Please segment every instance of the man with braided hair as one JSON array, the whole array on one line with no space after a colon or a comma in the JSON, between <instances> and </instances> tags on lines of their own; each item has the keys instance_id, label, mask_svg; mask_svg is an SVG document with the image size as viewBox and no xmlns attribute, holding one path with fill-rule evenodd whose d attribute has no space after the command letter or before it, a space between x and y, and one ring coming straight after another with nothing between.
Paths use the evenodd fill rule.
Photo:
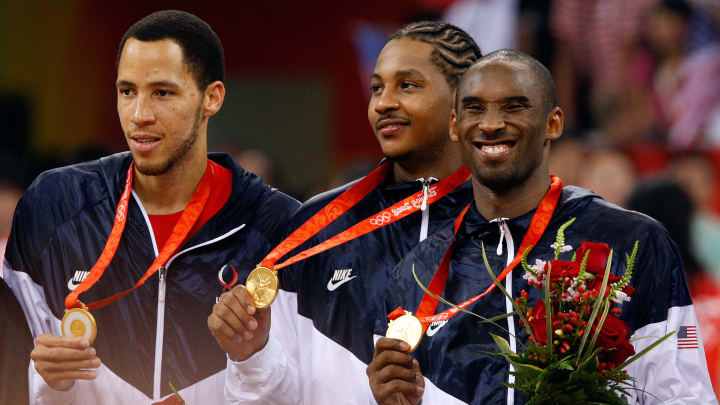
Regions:
<instances>
[{"instance_id":1,"label":"man with braided hair","mask_svg":"<svg viewBox=\"0 0 720 405\"><path fill-rule=\"evenodd\" d=\"M367 114L385 158L380 165L388 170L377 186L342 215L285 257L290 257L322 242L369 218L377 225L406 208L418 210L409 216L280 270L280 292L271 308L255 310L242 285L224 295L208 319L209 328L229 357L225 389L228 402L274 404L369 403L372 399L365 370L373 355L375 338L386 333L387 323L383 294L393 266L417 243L455 219L464 205L472 199L471 188L461 167L459 151L449 138L449 119L458 78L482 54L470 36L452 24L423 22L406 26L391 37L380 54L370 81L372 93ZM325 212L329 202L358 182L354 182L309 199L294 216L289 231L293 231L318 212ZM444 197L440 198L445 178L459 179ZM395 210L383 211L409 196L413 200Z\"/></svg>"}]
</instances>

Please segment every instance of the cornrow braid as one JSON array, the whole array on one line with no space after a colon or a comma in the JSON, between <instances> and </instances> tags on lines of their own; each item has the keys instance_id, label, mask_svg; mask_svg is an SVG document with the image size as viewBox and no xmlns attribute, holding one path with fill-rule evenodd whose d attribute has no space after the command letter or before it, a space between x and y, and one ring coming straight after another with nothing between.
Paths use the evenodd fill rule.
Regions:
<instances>
[{"instance_id":1,"label":"cornrow braid","mask_svg":"<svg viewBox=\"0 0 720 405\"><path fill-rule=\"evenodd\" d=\"M457 87L459 77L477 60L482 56L481 50L469 34L457 26L447 23L426 21L409 24L401 28L391 36L389 40L408 38L430 44L434 48L431 54L431 61L438 66L444 75L449 86L453 89Z\"/></svg>"}]
</instances>

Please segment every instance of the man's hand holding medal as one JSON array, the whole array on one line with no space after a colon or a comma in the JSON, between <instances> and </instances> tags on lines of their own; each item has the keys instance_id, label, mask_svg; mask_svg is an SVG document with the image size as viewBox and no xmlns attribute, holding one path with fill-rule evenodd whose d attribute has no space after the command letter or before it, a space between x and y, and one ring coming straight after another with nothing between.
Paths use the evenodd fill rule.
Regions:
<instances>
[{"instance_id":1,"label":"man's hand holding medal","mask_svg":"<svg viewBox=\"0 0 720 405\"><path fill-rule=\"evenodd\" d=\"M413 194L381 212L371 216L340 233L277 264L280 259L310 239L352 207L374 189L388 176L391 166L388 161L379 166L364 178L341 194L297 229L268 254L249 275L245 286L238 286L223 294L208 318L208 327L220 346L232 359L243 361L264 348L268 340L270 324L270 306L275 299L279 290L277 271L285 267L349 241L387 225L419 210L419 206L404 210L397 210L408 202L422 198L423 192ZM467 179L469 172L464 166L436 185L436 194L428 199L428 205L443 197ZM385 213L391 218L378 224L375 218Z\"/></svg>"},{"instance_id":2,"label":"man's hand holding medal","mask_svg":"<svg viewBox=\"0 0 720 405\"><path fill-rule=\"evenodd\" d=\"M212 314L208 317L208 327L222 349L235 361L244 361L266 346L269 336L271 307L256 309L244 285L239 285L221 295L218 303L214 305Z\"/></svg>"},{"instance_id":3,"label":"man's hand holding medal","mask_svg":"<svg viewBox=\"0 0 720 405\"><path fill-rule=\"evenodd\" d=\"M50 387L56 390L65 391L69 390L77 379L86 380L94 380L97 376L97 368L101 365L101 361L96 352L87 339L44 334L37 337L35 341L35 347L31 353L31 357L35 364L35 368Z\"/></svg>"}]
</instances>

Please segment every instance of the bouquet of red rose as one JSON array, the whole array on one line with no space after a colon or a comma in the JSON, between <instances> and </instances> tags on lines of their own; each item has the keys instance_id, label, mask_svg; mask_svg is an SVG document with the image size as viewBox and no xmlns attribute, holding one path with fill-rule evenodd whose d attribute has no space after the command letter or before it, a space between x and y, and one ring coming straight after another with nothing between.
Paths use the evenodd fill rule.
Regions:
<instances>
[{"instance_id":1,"label":"bouquet of red rose","mask_svg":"<svg viewBox=\"0 0 720 405\"><path fill-rule=\"evenodd\" d=\"M624 370L628 365L671 336L673 332L659 339L637 355L630 341L630 325L617 317L622 311L616 305L630 300L634 290L630 283L638 247L637 241L631 254L625 256L627 263L624 275L620 277L611 273L612 251L605 243L582 242L570 261L559 260L561 254L572 250L564 241L564 230L573 223L573 219L561 226L556 236L554 260L547 261L537 260L533 266L527 263L529 248L523 253L522 264L529 287L536 288L544 298L530 305L528 301L529 293L522 289L521 296L513 300L515 312L505 316L515 315L529 337L529 345L519 353L512 352L507 341L500 336L491 335L502 352L495 353L506 358L512 365L511 372L515 377L515 382L507 385L521 392L530 399L528 403L533 405L579 403L612 404L627 404L626 396L632 380ZM484 257L486 267L498 287L512 300L490 268L486 257Z\"/></svg>"}]
</instances>

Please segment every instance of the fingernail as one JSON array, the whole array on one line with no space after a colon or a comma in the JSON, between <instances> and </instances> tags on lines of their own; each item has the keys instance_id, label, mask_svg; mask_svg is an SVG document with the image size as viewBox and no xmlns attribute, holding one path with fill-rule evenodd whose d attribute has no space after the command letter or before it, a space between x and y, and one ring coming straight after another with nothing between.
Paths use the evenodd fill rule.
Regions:
<instances>
[{"instance_id":1,"label":"fingernail","mask_svg":"<svg viewBox=\"0 0 720 405\"><path fill-rule=\"evenodd\" d=\"M244 334L244 338L248 340L252 339L253 337L253 333L248 331L247 330Z\"/></svg>"},{"instance_id":2,"label":"fingernail","mask_svg":"<svg viewBox=\"0 0 720 405\"><path fill-rule=\"evenodd\" d=\"M400 345L400 349L404 351L406 351L410 349L410 345L405 342L401 342Z\"/></svg>"},{"instance_id":3,"label":"fingernail","mask_svg":"<svg viewBox=\"0 0 720 405\"><path fill-rule=\"evenodd\" d=\"M233 342L236 343L241 343L242 341L243 340L241 335L237 335L233 338Z\"/></svg>"},{"instance_id":4,"label":"fingernail","mask_svg":"<svg viewBox=\"0 0 720 405\"><path fill-rule=\"evenodd\" d=\"M413 367L418 368L419 368L419 363L417 359L413 359Z\"/></svg>"},{"instance_id":5,"label":"fingernail","mask_svg":"<svg viewBox=\"0 0 720 405\"><path fill-rule=\"evenodd\" d=\"M253 305L249 305L247 309L247 313L251 315L255 313L255 307Z\"/></svg>"},{"instance_id":6,"label":"fingernail","mask_svg":"<svg viewBox=\"0 0 720 405\"><path fill-rule=\"evenodd\" d=\"M249 326L250 330L254 330L258 327L257 322L258 321L252 320L250 321L249 322Z\"/></svg>"},{"instance_id":7,"label":"fingernail","mask_svg":"<svg viewBox=\"0 0 720 405\"><path fill-rule=\"evenodd\" d=\"M424 388L420 386L416 386L416 390L418 393L422 393L424 392Z\"/></svg>"}]
</instances>

